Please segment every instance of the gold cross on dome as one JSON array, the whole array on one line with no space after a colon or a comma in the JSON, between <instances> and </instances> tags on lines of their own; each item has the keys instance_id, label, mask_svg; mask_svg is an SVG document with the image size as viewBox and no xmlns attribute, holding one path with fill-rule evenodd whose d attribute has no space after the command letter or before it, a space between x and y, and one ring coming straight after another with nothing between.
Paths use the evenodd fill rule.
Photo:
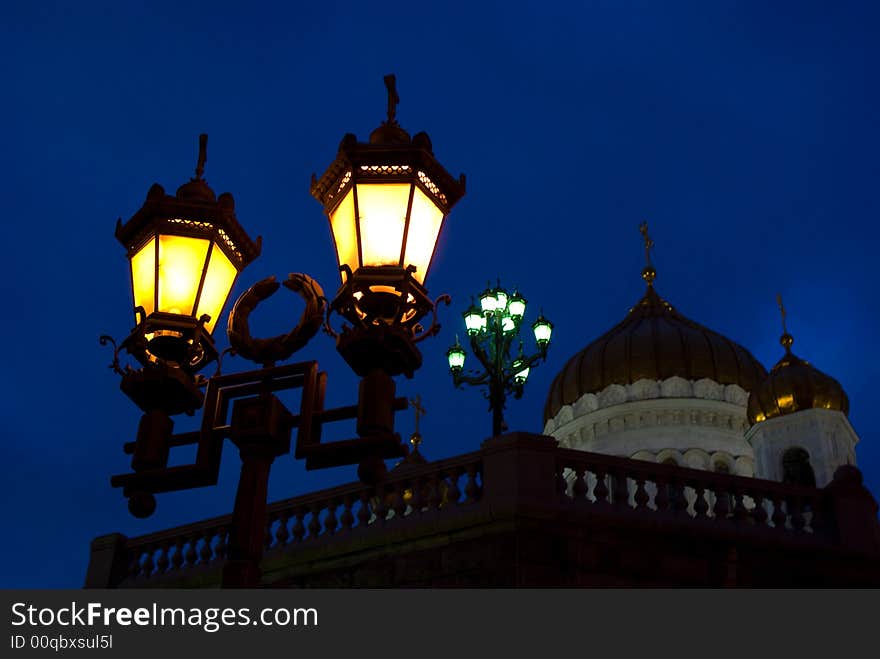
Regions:
<instances>
[{"instance_id":1,"label":"gold cross on dome","mask_svg":"<svg viewBox=\"0 0 880 659\"><path fill-rule=\"evenodd\" d=\"M415 434L419 435L419 423L421 416L426 415L426 410L422 405L421 396L417 395L414 399L409 399L409 402L412 406L415 412Z\"/></svg>"},{"instance_id":2,"label":"gold cross on dome","mask_svg":"<svg viewBox=\"0 0 880 659\"><path fill-rule=\"evenodd\" d=\"M790 353L793 342L793 337L788 333L786 323L787 312L783 304L782 297L778 292L776 298L781 315L783 334L780 339L780 343L785 348L786 353Z\"/></svg>"},{"instance_id":3,"label":"gold cross on dome","mask_svg":"<svg viewBox=\"0 0 880 659\"><path fill-rule=\"evenodd\" d=\"M654 246L654 242L650 237L648 233L648 224L644 220L640 225L639 229L644 241L646 264L642 271L642 277L650 288L656 277L656 271L651 261L651 250Z\"/></svg>"},{"instance_id":4,"label":"gold cross on dome","mask_svg":"<svg viewBox=\"0 0 880 659\"><path fill-rule=\"evenodd\" d=\"M782 325L784 334L787 334L786 320L787 312L784 306L781 294L777 293L776 298L777 302L781 315Z\"/></svg>"}]
</instances>

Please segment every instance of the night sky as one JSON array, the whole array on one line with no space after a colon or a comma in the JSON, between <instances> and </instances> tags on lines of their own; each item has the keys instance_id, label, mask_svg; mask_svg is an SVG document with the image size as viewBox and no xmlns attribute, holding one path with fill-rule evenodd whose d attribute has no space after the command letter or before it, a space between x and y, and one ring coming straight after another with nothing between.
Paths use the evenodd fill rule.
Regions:
<instances>
[{"instance_id":1,"label":"night sky","mask_svg":"<svg viewBox=\"0 0 880 659\"><path fill-rule=\"evenodd\" d=\"M413 380L399 379L398 395L421 395L426 407L423 453L433 460L476 449L491 431L491 417L478 390L452 388L444 351L464 329L459 315L491 279L521 290L529 301L529 325L541 307L556 326L548 363L533 370L522 401L510 401L506 417L511 428L541 433L543 404L550 382L569 357L620 320L643 292L640 221L651 223L658 291L684 314L746 346L768 369L782 354L776 292L783 293L795 352L841 382L851 401L850 420L862 439L856 454L871 492L880 493L880 455L874 414L878 381L876 275L880 136L878 3L740 2L422 3L133 3L6 2L0 10L3 229L0 388L0 476L4 530L0 551L0 587L78 587L83 583L91 538L111 531L137 535L231 511L240 460L227 443L219 486L159 497L157 513L148 520L133 519L108 477L130 469L121 444L134 439L140 412L119 390L100 333L124 338L133 324L127 264L113 227L139 209L154 181L172 192L193 175L200 132L210 134L206 178L215 191L234 193L238 218L252 236L264 236L263 255L240 276L233 297L264 276L308 272L332 295L339 282L328 222L309 192L310 175L325 171L347 131L364 140L385 116L384 73L397 73L399 123L412 134L428 131L438 158L452 174L467 173L467 193L447 221L427 284L432 295L452 294L439 337L420 343L425 363ZM314 473L287 455L272 467L271 500L355 480L354 466ZM329 375L328 406L354 404L357 382L327 336L319 335L295 359L317 359ZM254 334L285 333L300 316L300 302L283 290L252 315ZM397 429L407 437L414 427L411 411L398 415ZM343 439L353 428L342 425L324 437ZM229 359L224 371L249 368L242 359ZM215 338L225 347L225 312Z\"/></svg>"}]
</instances>

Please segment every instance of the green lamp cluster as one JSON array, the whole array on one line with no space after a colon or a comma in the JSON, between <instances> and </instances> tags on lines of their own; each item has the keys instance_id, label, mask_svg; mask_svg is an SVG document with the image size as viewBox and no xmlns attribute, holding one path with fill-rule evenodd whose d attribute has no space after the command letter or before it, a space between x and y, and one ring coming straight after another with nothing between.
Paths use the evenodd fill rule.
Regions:
<instances>
[{"instance_id":1,"label":"green lamp cluster","mask_svg":"<svg viewBox=\"0 0 880 659\"><path fill-rule=\"evenodd\" d=\"M498 284L495 288L490 285L479 297L479 307L475 302L462 315L472 350L484 370L481 374L470 377L463 374L466 353L458 338L446 353L449 366L456 387L461 384L484 385L489 387L490 407L498 414L494 424L496 435L501 422L500 413L508 393L520 398L532 366L545 359L550 342L553 324L541 314L531 326L538 349L538 354L527 357L523 354L523 344L520 340L518 354L511 359L511 346L518 337L523 324L527 303L526 299L515 289L511 295Z\"/></svg>"}]
</instances>

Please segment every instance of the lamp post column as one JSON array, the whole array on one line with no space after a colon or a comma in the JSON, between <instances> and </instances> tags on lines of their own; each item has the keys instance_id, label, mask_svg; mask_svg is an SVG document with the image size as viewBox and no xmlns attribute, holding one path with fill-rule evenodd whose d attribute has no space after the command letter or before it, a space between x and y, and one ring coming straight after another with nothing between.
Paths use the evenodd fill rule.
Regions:
<instances>
[{"instance_id":1,"label":"lamp post column","mask_svg":"<svg viewBox=\"0 0 880 659\"><path fill-rule=\"evenodd\" d=\"M242 465L235 501L231 527L229 533L228 557L224 565L222 575L222 587L227 588L239 588L254 587L258 585L261 577L260 562L262 557L265 532L269 473L275 456L259 443L244 443L239 447Z\"/></svg>"},{"instance_id":2,"label":"lamp post column","mask_svg":"<svg viewBox=\"0 0 880 659\"><path fill-rule=\"evenodd\" d=\"M224 588L258 587L261 578L260 563L262 558L267 522L267 498L270 469L275 457L289 452L291 431L295 420L277 397L267 392L255 397L236 400L233 409L230 437L239 450L242 464L229 536L229 545L227 559L223 569L222 584Z\"/></svg>"}]
</instances>

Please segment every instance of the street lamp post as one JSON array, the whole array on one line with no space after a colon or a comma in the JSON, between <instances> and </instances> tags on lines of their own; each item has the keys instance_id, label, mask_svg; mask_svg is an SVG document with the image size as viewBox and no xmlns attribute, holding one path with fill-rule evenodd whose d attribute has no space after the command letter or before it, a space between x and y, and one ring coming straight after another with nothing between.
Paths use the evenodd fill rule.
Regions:
<instances>
[{"instance_id":1,"label":"street lamp post","mask_svg":"<svg viewBox=\"0 0 880 659\"><path fill-rule=\"evenodd\" d=\"M519 337L526 309L526 300L516 291L511 295L500 286L500 281L497 287L492 288L490 284L480 297L479 307L474 303L463 315L466 330L469 337L471 350L480 363L482 371L476 370L467 375L463 372L466 353L456 336L456 343L447 351L447 358L454 385L458 388L463 384L487 387L486 393L493 416L493 436L499 435L504 428L503 412L508 394L520 399L531 368L546 359L553 326L541 313L532 326L538 351L529 357L523 354L523 342ZM511 352L512 347L518 341L518 351L514 356Z\"/></svg>"},{"instance_id":2,"label":"street lamp post","mask_svg":"<svg viewBox=\"0 0 880 659\"><path fill-rule=\"evenodd\" d=\"M396 398L393 375L411 375L422 364L417 342L438 332L437 305L449 296L430 300L424 281L444 219L464 191L464 176L455 181L435 159L426 133L411 138L395 121L397 97L393 76L385 76L389 95L388 117L365 144L346 134L336 160L319 180L313 177L312 194L324 203L335 242L343 283L329 307L320 286L308 275L293 272L283 284L270 277L254 284L236 301L228 321L229 352L257 363L261 368L233 374L221 374L222 353L217 352L211 334L240 271L260 253L261 240L252 241L235 218L232 194L215 195L203 178L208 136L201 136L196 176L171 197L157 184L151 188L144 205L127 223L118 222L116 232L129 257L137 327L119 345L109 336L101 336L101 343L114 345L113 370L121 376L121 388L144 412L135 441L124 445L125 452L132 455L132 472L111 477L111 485L122 488L134 516L147 517L155 510L157 493L207 486L217 483L223 441L228 437L239 450L242 463L223 571L223 586L253 586L259 582L269 473L273 459L290 451L292 430L297 429L295 457L306 461L307 470L356 463L361 480L374 485L385 475L385 458L407 456L408 447L393 430L395 412L406 408L406 398ZM307 344L322 327L336 339L339 352L361 378L357 405L324 410L327 377L314 361L278 365ZM268 338L252 338L247 318L257 305L283 287L303 297L307 305L297 325L284 335ZM357 421L358 438L321 442L323 424L353 418ZM202 411L200 430L173 435L172 415ZM197 444L194 463L168 467L171 448ZM288 389L302 389L299 413L291 413L274 393ZM332 311L349 321L338 334L329 323ZM119 356L124 348L141 367L121 366ZM217 372L208 379L197 372L216 360ZM432 324L426 329L418 322L433 310Z\"/></svg>"},{"instance_id":3,"label":"street lamp post","mask_svg":"<svg viewBox=\"0 0 880 659\"><path fill-rule=\"evenodd\" d=\"M360 143L352 133L343 136L336 158L320 178L313 176L311 193L324 206L334 240L342 283L329 308L348 322L338 334L328 323L325 329L336 339L338 352L362 379L359 394L358 432L365 440L358 444L364 451L371 442L369 453L359 464L359 473L364 480L375 480L384 473L383 458L401 457L408 449L392 431L393 413L389 403L394 399L395 386L392 377L403 374L410 378L423 361L416 343L437 332L436 311L439 301L449 302L448 295L431 302L425 284L440 231L450 209L465 194L465 176L454 179L435 158L429 136L422 131L411 138L395 119L398 100L394 75L385 76L388 99L387 119L371 133L368 143ZM312 466L335 466L349 456L329 447L312 457ZM433 309L434 317L428 330L419 321Z\"/></svg>"}]
</instances>

